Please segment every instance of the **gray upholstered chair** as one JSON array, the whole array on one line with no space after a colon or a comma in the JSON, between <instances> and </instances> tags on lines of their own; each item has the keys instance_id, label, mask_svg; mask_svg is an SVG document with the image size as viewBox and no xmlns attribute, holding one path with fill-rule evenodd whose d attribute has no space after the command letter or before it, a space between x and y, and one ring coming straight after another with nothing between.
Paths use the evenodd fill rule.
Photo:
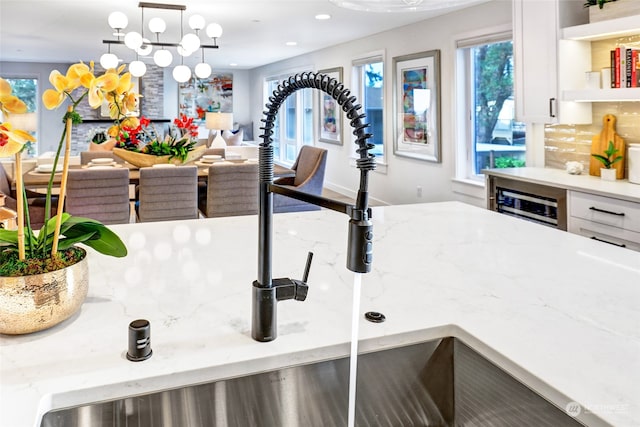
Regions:
<instances>
[{"instance_id":1,"label":"gray upholstered chair","mask_svg":"<svg viewBox=\"0 0 640 427\"><path fill-rule=\"evenodd\" d=\"M127 168L90 168L88 169L70 169L68 175L65 209L69 214L94 219L106 224L130 223L129 182L129 172Z\"/></svg>"},{"instance_id":2,"label":"gray upholstered chair","mask_svg":"<svg viewBox=\"0 0 640 427\"><path fill-rule=\"evenodd\" d=\"M234 163L225 163L209 166L206 196L200 198L200 210L207 217L215 217L249 215L258 214L258 163Z\"/></svg>"},{"instance_id":3,"label":"gray upholstered chair","mask_svg":"<svg viewBox=\"0 0 640 427\"><path fill-rule=\"evenodd\" d=\"M122 164L124 163L124 160L117 156L111 151L84 151L80 153L80 162L83 166L89 163L95 158L112 158L116 162Z\"/></svg>"},{"instance_id":4,"label":"gray upholstered chair","mask_svg":"<svg viewBox=\"0 0 640 427\"><path fill-rule=\"evenodd\" d=\"M138 190L137 215L140 222L163 221L185 219L197 219L199 215L198 210L197 166L177 166L175 167L149 167L141 168Z\"/></svg>"},{"instance_id":5,"label":"gray upholstered chair","mask_svg":"<svg viewBox=\"0 0 640 427\"><path fill-rule=\"evenodd\" d=\"M42 194L28 190L25 190L28 205L30 222L33 229L38 230L44 225L45 205L46 197ZM0 192L6 196L5 201L5 205L6 207L15 211L17 207L17 200L15 197L15 193L11 188L11 183L2 163L0 163ZM50 217L56 214L57 206L57 196L52 197L52 204L50 213Z\"/></svg>"},{"instance_id":6,"label":"gray upholstered chair","mask_svg":"<svg viewBox=\"0 0 640 427\"><path fill-rule=\"evenodd\" d=\"M296 173L295 177L279 178L275 183L288 186L299 191L321 196L323 187L327 155L328 150L306 145L301 148L295 163L292 168ZM319 210L320 207L278 194L274 194L273 207L275 213L314 210Z\"/></svg>"}]
</instances>

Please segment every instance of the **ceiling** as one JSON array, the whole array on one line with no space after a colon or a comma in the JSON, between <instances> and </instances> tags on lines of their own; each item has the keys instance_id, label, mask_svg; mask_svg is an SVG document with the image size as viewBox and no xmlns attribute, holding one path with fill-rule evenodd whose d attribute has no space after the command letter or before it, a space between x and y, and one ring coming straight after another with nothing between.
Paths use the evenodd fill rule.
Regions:
<instances>
[{"instance_id":1,"label":"ceiling","mask_svg":"<svg viewBox=\"0 0 640 427\"><path fill-rule=\"evenodd\" d=\"M205 49L205 60L215 68L229 68L233 62L240 69L249 69L420 21L488 0L431 0L439 9L428 12L410 12L380 13L343 9L325 0L175 0L170 3L187 5L184 14L185 33L189 31L187 20L193 14L201 14L208 23L217 22L223 27L224 32L218 40L219 50ZM102 43L102 39L115 39L107 22L108 15L114 11L124 12L129 18L128 30L141 31L141 12L136 0L0 0L0 60L16 62L72 62L98 60L102 54L107 52L107 45ZM160 16L167 22L167 32L161 36L160 42L177 42L179 38L180 12L145 8L145 37L151 35L146 25L151 17ZM127 63L135 59L134 53L124 46L114 45L112 51ZM200 61L200 54L194 54L184 62L191 66ZM323 21L316 20L314 16L321 13L331 14L332 19ZM152 58L142 58L143 62L152 63ZM292 41L297 42L295 46L284 45ZM177 55L173 49L175 67Z\"/></svg>"}]
</instances>

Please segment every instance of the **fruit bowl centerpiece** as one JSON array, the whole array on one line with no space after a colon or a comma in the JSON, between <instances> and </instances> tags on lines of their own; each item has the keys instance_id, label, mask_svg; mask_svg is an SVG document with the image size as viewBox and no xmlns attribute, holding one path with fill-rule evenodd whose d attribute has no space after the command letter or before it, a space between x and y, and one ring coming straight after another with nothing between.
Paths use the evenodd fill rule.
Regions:
<instances>
[{"instance_id":1,"label":"fruit bowl centerpiece","mask_svg":"<svg viewBox=\"0 0 640 427\"><path fill-rule=\"evenodd\" d=\"M192 119L182 115L173 122L175 129L171 129L169 133L162 140L148 118L141 117L138 123L133 122L136 126L124 125L116 128L114 133L117 140L116 146L113 150L114 154L136 167L148 167L158 164L174 164L178 165L194 161L203 155L206 149L204 145L196 147L198 131Z\"/></svg>"}]
</instances>

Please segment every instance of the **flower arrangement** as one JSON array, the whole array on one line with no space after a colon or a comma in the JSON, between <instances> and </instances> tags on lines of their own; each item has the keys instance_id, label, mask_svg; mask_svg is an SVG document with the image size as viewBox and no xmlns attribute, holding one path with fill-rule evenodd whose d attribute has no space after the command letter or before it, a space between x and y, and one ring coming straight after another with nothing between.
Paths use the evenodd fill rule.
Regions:
<instances>
[{"instance_id":1,"label":"flower arrangement","mask_svg":"<svg viewBox=\"0 0 640 427\"><path fill-rule=\"evenodd\" d=\"M22 181L21 153L27 141L34 141L33 137L26 132L12 128L8 122L0 125L0 156L15 155L16 194L18 217L18 230L0 230L0 276L21 276L53 271L74 264L84 257L84 251L74 245L78 243L84 244L103 254L119 257L126 256L127 250L120 238L100 222L88 218L74 217L63 211L70 151L71 127L73 123L80 123L82 119L75 109L86 97L91 108L99 108L106 99L111 107L112 116L118 124L127 121L126 112L134 108L137 102L137 95L130 91L133 87L129 73L121 74L124 68L110 69L96 77L93 62L88 65L81 62L70 66L65 75L56 70L50 72L49 81L54 88L45 90L42 98L44 106L50 110L59 107L66 100L70 102L63 118L65 124L54 160L46 195L44 225L37 233L32 229L29 218L29 210ZM0 78L0 106L5 114L17 113L25 110L24 102L12 95L12 89L6 80ZM50 218L54 175L64 145L62 180L56 216Z\"/></svg>"},{"instance_id":2,"label":"flower arrangement","mask_svg":"<svg viewBox=\"0 0 640 427\"><path fill-rule=\"evenodd\" d=\"M169 159L178 159L182 162L186 161L190 152L194 149L197 142L198 130L197 125L193 124L193 119L181 114L180 118L175 119L173 123L176 129L161 139L158 132L148 118L141 117L135 128L126 124L121 126L116 137L117 140L116 147L134 152L157 156L169 156Z\"/></svg>"}]
</instances>

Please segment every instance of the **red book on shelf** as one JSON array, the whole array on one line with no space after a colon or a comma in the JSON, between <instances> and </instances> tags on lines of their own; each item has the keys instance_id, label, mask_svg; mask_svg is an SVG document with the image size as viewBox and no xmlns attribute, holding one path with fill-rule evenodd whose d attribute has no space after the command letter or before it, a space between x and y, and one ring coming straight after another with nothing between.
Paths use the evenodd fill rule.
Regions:
<instances>
[{"instance_id":1,"label":"red book on shelf","mask_svg":"<svg viewBox=\"0 0 640 427\"><path fill-rule=\"evenodd\" d=\"M614 67L615 67L614 71L615 79L615 88L620 88L620 71L621 73L620 66L620 47L617 47L614 52L615 52L615 62Z\"/></svg>"},{"instance_id":2,"label":"red book on shelf","mask_svg":"<svg viewBox=\"0 0 640 427\"><path fill-rule=\"evenodd\" d=\"M637 50L633 49L632 49L628 59L629 63L628 66L630 70L629 75L629 80L628 87L637 87L636 74L636 66Z\"/></svg>"}]
</instances>

